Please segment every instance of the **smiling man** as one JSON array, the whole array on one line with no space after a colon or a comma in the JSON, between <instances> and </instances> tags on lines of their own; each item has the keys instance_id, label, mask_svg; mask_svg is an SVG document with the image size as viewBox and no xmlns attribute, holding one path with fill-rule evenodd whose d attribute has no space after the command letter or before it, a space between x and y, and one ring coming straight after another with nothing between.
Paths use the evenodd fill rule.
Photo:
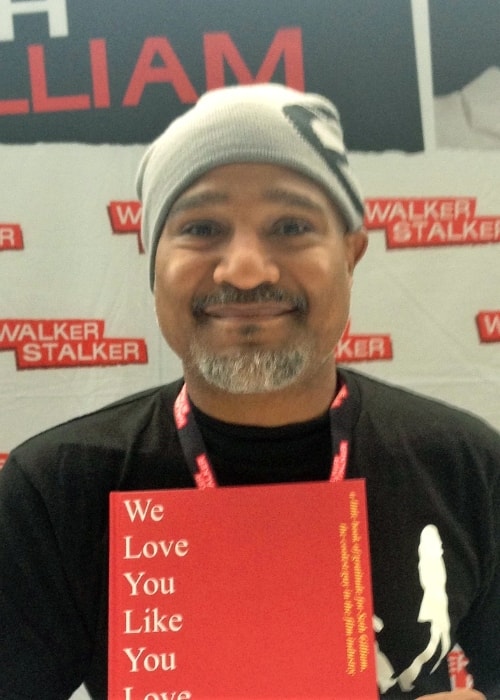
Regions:
<instances>
[{"instance_id":1,"label":"smiling man","mask_svg":"<svg viewBox=\"0 0 500 700\"><path fill-rule=\"evenodd\" d=\"M367 491L379 690L383 699L500 700L500 437L480 420L450 407L336 366L334 349L347 322L354 271L366 248L362 196L346 156L338 113L328 99L275 85L224 88L206 94L151 145L140 164L137 183L143 206L142 236L150 257L150 280L162 335L183 361L184 379L137 395L48 431L15 449L0 474L0 622L5 641L0 648L0 699L65 698L83 681L93 698L106 698L108 494L112 490L170 489L365 478ZM446 656L459 643L467 654L477 689L451 690Z\"/></svg>"},{"instance_id":2,"label":"smiling man","mask_svg":"<svg viewBox=\"0 0 500 700\"><path fill-rule=\"evenodd\" d=\"M346 225L326 193L309 179L283 166L250 163L219 166L203 176L181 196L168 215L158 242L155 263L155 298L160 325L167 342L184 359L185 377L191 399L216 418L258 425L280 425L318 417L331 402L337 382L332 351L347 321L352 272L366 245L366 234L362 229L345 235ZM270 399L269 391L279 392L279 402Z\"/></svg>"}]
</instances>

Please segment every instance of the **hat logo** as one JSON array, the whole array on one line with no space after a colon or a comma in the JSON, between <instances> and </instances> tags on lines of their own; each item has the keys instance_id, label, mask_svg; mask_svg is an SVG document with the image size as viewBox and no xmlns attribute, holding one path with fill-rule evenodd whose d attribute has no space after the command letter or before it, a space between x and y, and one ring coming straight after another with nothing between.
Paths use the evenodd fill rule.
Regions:
<instances>
[{"instance_id":1,"label":"hat logo","mask_svg":"<svg viewBox=\"0 0 500 700\"><path fill-rule=\"evenodd\" d=\"M363 204L352 187L348 175L346 176L344 169L348 164L346 153L342 138L340 124L336 113L325 108L316 105L309 107L302 105L295 104L283 106L283 111L285 115L299 133L324 160L336 177L351 201L353 206L358 213L363 215Z\"/></svg>"},{"instance_id":2,"label":"hat logo","mask_svg":"<svg viewBox=\"0 0 500 700\"><path fill-rule=\"evenodd\" d=\"M337 153L345 155L345 150L343 142L338 133L338 129L333 128L332 120L325 121L317 118L311 121L311 128L321 142L324 148L335 151Z\"/></svg>"}]
</instances>

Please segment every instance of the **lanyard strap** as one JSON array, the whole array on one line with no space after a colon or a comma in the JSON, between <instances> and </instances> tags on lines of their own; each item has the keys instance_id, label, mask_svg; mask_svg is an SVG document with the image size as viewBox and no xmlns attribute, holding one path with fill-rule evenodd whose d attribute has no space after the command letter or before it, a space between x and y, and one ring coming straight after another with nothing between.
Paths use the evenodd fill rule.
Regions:
<instances>
[{"instance_id":1,"label":"lanyard strap","mask_svg":"<svg viewBox=\"0 0 500 700\"><path fill-rule=\"evenodd\" d=\"M201 433L194 417L185 383L174 402L174 418L182 449L185 459L191 472L197 488L201 489L217 487L217 481L211 465ZM330 426L333 459L329 481L334 482L342 481L345 477L349 454L350 436L352 428L352 404L346 384L342 379L341 385L329 408Z\"/></svg>"}]
</instances>

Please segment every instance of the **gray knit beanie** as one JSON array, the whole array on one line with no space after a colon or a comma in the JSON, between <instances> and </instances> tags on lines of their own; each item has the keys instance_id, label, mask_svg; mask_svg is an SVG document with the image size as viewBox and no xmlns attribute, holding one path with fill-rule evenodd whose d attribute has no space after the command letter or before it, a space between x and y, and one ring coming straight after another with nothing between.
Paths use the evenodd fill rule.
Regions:
<instances>
[{"instance_id":1,"label":"gray knit beanie","mask_svg":"<svg viewBox=\"0 0 500 700\"><path fill-rule=\"evenodd\" d=\"M278 84L258 84L221 88L205 93L192 108L171 123L165 131L149 147L140 164L137 177L137 191L142 204L142 242L150 257L150 279L152 288L154 283L154 263L158 241L170 208L180 194L204 174L217 166L234 163L259 162L286 166L310 178L322 186L343 215L349 230L356 230L362 225L363 215L362 196L347 159L338 112L332 103L320 95L300 92Z\"/></svg>"}]
</instances>

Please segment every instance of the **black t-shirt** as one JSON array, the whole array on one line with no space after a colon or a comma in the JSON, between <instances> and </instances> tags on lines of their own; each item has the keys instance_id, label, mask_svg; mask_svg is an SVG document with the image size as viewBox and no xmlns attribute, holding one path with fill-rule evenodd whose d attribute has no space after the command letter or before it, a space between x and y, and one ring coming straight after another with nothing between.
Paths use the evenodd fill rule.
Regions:
<instances>
[{"instance_id":1,"label":"black t-shirt","mask_svg":"<svg viewBox=\"0 0 500 700\"><path fill-rule=\"evenodd\" d=\"M229 424L210 417L194 407L193 412L202 436L219 485L243 485L324 480L328 479L331 470L332 454L330 431L330 422L328 413L314 420L302 423L270 428Z\"/></svg>"},{"instance_id":2,"label":"black t-shirt","mask_svg":"<svg viewBox=\"0 0 500 700\"><path fill-rule=\"evenodd\" d=\"M411 698L449 688L445 653L458 641L465 650L478 688L487 694L488 700L500 698L500 437L479 420L468 414L342 369L354 406L347 478L361 477L366 480L379 678L383 698ZM173 403L182 383L178 382L139 394L41 434L14 450L0 474L0 697L4 700L64 700L84 680L93 698L106 699L108 493L113 490L193 488L193 480L184 459L173 420ZM230 426L196 414L220 484L327 479L332 459L327 415L307 424L268 429Z\"/></svg>"}]
</instances>

